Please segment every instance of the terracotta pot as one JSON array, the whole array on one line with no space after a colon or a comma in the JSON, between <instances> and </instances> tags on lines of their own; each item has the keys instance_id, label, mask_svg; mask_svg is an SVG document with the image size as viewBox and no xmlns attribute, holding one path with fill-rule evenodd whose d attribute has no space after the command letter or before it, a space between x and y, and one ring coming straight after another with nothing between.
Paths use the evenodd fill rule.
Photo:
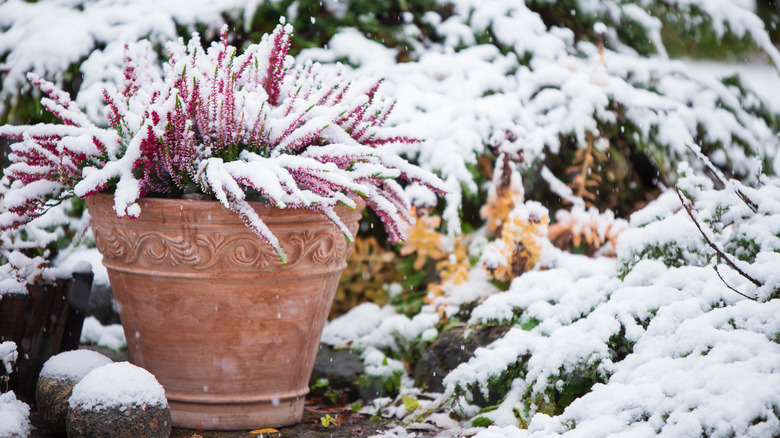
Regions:
<instances>
[{"instance_id":1,"label":"terracotta pot","mask_svg":"<svg viewBox=\"0 0 780 438\"><path fill-rule=\"evenodd\" d=\"M165 389L175 427L222 430L285 426L299 421L302 416L304 400L324 324L339 280L353 246L322 215L310 210L282 210L262 204L252 205L281 242L289 261L283 264L272 249L251 232L237 215L216 202L146 198L139 201L142 210L138 219L116 218L111 195L98 194L87 198L96 244L102 255L117 302L132 362L153 373ZM362 202L356 210L341 208L336 211L354 234L357 230Z\"/></svg>"}]
</instances>

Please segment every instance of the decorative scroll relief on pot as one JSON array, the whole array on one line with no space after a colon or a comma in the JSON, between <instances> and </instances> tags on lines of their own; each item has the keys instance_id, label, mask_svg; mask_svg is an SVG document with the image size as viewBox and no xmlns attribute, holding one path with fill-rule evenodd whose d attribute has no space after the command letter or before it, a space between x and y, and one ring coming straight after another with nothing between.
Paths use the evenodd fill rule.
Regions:
<instances>
[{"instance_id":1,"label":"decorative scroll relief on pot","mask_svg":"<svg viewBox=\"0 0 780 438\"><path fill-rule=\"evenodd\" d=\"M227 236L219 231L199 232L186 229L177 234L126 227L118 227L104 223L97 226L93 221L93 231L97 248L105 258L119 264L156 267L164 266L193 269L198 271L210 269L254 270L271 266L281 269L290 269L299 265L308 266L326 265L333 262L342 264L353 247L337 229L326 229L315 232L307 230L301 231L277 232L289 262L284 264L271 247L250 232L237 232Z\"/></svg>"}]
</instances>

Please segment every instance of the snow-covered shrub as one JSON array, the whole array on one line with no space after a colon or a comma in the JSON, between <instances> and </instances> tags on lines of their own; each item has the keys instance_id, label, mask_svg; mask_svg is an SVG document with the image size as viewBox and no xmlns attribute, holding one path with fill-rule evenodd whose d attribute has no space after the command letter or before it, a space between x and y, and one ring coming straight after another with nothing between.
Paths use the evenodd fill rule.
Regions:
<instances>
[{"instance_id":1,"label":"snow-covered shrub","mask_svg":"<svg viewBox=\"0 0 780 438\"><path fill-rule=\"evenodd\" d=\"M357 206L352 196L359 197L381 218L392 241L403 240L410 206L396 177L423 185L441 195L449 191L441 180L384 148L389 144L418 142L403 133L382 127L393 108L393 102L376 94L381 81L371 78L347 79L338 71L323 71L318 64L295 65L288 56L292 27L281 25L258 44L247 47L241 55L227 41L227 28L223 29L221 41L204 50L196 33L186 46L182 41L168 43L169 60L160 72L147 42L128 47L124 65L125 80L120 87L105 90L110 130L95 125L70 97L51 83L31 73L29 79L47 95L41 104L63 121L63 125L2 126L0 135L22 140L13 146L12 165L5 171L11 186L5 193L0 225L5 230L28 222L72 195L84 197L107 189L113 191L117 215L137 216L141 211L136 201L143 196L177 196L197 192L212 196L241 216L250 228L285 258L279 242L248 203L252 197L283 208L311 208L323 214L351 240L352 236L333 210L336 205Z\"/></svg>"},{"instance_id":2,"label":"snow-covered shrub","mask_svg":"<svg viewBox=\"0 0 780 438\"><path fill-rule=\"evenodd\" d=\"M627 232L621 240L619 253L622 275L628 274L639 261L646 259L662 260L667 266L679 267L684 265L711 266L720 277L724 275L739 283L749 296L762 301L780 297L780 275L776 273L780 250L780 187L777 179L764 176L760 185L754 188L720 175L723 188L715 190L713 181L708 177L695 173L685 162L678 167L681 177L674 192L668 192L651 206L632 217L632 225L641 227ZM732 283L724 279L726 285Z\"/></svg>"},{"instance_id":3,"label":"snow-covered shrub","mask_svg":"<svg viewBox=\"0 0 780 438\"><path fill-rule=\"evenodd\" d=\"M693 434L708 436L771 436L780 432L780 391L765 386L776 379L779 323L777 313L778 299L757 303L734 294L711 268L691 266L669 268L655 260L641 260L623 280L616 278L616 264L605 260L558 252L554 270L527 273L515 280L508 291L491 296L472 311L471 324L497 320L518 321L503 338L483 349L478 349L471 360L452 371L445 379L446 388L442 403L455 412L470 402L472 387L504 400L483 415L499 426L511 426L498 436L557 436L571 430L583 436L604 436L621 431L645 436L662 432L670 435ZM746 281L720 271L737 288L745 288ZM528 427L522 433L516 426Z\"/></svg>"},{"instance_id":4,"label":"snow-covered shrub","mask_svg":"<svg viewBox=\"0 0 780 438\"><path fill-rule=\"evenodd\" d=\"M750 12L727 1L697 2L698 8L685 2L642 1L638 4L614 1L598 2L570 1L556 2L470 1L453 1L456 13L437 28L449 47L474 46L488 36L492 44L515 55L514 59L487 58L496 72L506 69L505 62L512 62L514 73L505 74L512 81L506 85L493 82L492 92L509 93L516 102L502 101L498 107L508 115L485 114L482 143L509 123L520 136L520 140L501 144L501 153L522 148L528 163L544 155L545 161L561 179L574 185L576 175L601 174L601 180L587 191L597 195L597 205L630 212L633 207L623 205L644 199L644 192L661 183L671 186L675 162L689 155L686 144L699 144L723 166L740 176L755 178L755 167L749 156L771 163L778 143L773 133L778 126L776 115L767 109L767 102L754 92L736 87L736 83L693 74L683 63L666 58L660 33L665 17L695 9L711 19L698 25L751 36L777 65L780 55L770 43L760 20ZM569 170L571 153L590 148L603 151L606 161L586 168L582 173ZM461 153L465 165L475 162L469 155ZM473 152L480 153L484 148L474 143ZM490 94L482 99L498 100ZM651 58L637 55L655 53Z\"/></svg>"}]
</instances>

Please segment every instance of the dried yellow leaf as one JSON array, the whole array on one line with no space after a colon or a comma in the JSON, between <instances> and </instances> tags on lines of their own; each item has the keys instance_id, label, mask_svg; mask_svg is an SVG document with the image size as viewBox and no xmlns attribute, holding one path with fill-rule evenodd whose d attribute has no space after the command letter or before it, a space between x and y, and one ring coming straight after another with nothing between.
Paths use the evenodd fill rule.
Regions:
<instances>
[{"instance_id":1,"label":"dried yellow leaf","mask_svg":"<svg viewBox=\"0 0 780 438\"><path fill-rule=\"evenodd\" d=\"M261 429L255 430L248 432L251 434L255 434L274 433L279 433L279 431L275 429L269 428L265 428Z\"/></svg>"},{"instance_id":2,"label":"dried yellow leaf","mask_svg":"<svg viewBox=\"0 0 780 438\"><path fill-rule=\"evenodd\" d=\"M442 250L442 235L437 230L441 223L441 218L437 216L433 216L423 213L417 219L414 225L409 228L406 241L404 245L400 250L400 254L404 256L412 254L416 254L417 258L414 263L414 269L421 270L429 258L435 260L443 258L446 254Z\"/></svg>"}]
</instances>

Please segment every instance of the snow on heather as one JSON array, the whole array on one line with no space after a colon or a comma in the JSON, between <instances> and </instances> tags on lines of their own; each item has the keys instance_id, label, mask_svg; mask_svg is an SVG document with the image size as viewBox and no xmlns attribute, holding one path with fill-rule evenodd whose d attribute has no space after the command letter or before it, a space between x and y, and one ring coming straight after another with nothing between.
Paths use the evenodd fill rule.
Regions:
<instances>
[{"instance_id":1,"label":"snow on heather","mask_svg":"<svg viewBox=\"0 0 780 438\"><path fill-rule=\"evenodd\" d=\"M355 206L346 194L358 196L380 217L392 242L403 240L410 221L409 203L395 177L424 185L451 202L447 209L451 231L458 232L459 195L433 173L418 167L393 152L385 153L382 146L419 142L408 133L383 128L394 103L376 93L381 81L371 76L350 76L309 62L296 66L288 56L293 28L282 19L274 31L240 52L228 43L228 25L221 27L219 42L204 50L199 34L194 32L186 45L182 39L166 43L169 59L160 69L148 39L128 46L123 60L124 88L112 85L105 89L106 113L111 129L98 128L63 90L31 72L27 76L47 97L40 102L66 125L0 126L0 136L23 140L12 145L11 165L6 170L5 203L0 206L0 230L26 223L73 195L83 198L104 189L114 180L114 209L119 217L140 215L139 197L175 193L189 184L220 201L227 208L238 214L260 239L270 244L283 262L287 260L280 242L246 201L246 190L260 192L279 208L311 208L321 213L351 241L352 235L333 208L339 203ZM325 156L307 157L306 151L324 144L338 145Z\"/></svg>"},{"instance_id":2,"label":"snow on heather","mask_svg":"<svg viewBox=\"0 0 780 438\"><path fill-rule=\"evenodd\" d=\"M52 357L45 362L39 376L53 378L66 378L73 381L79 381L92 370L107 364L112 363L111 359L97 352L89 350L75 350L60 353Z\"/></svg>"},{"instance_id":3,"label":"snow on heather","mask_svg":"<svg viewBox=\"0 0 780 438\"><path fill-rule=\"evenodd\" d=\"M147 371L128 362L117 362L98 367L91 371L78 383L74 387L68 402L71 408L78 406L84 410L97 410L114 407L167 406L164 389L152 374Z\"/></svg>"},{"instance_id":4,"label":"snow on heather","mask_svg":"<svg viewBox=\"0 0 780 438\"><path fill-rule=\"evenodd\" d=\"M25 403L16 399L15 393L11 391L6 393L0 394L0 437L7 438L25 438L29 436L33 430L29 419L30 411L30 407Z\"/></svg>"}]
</instances>

